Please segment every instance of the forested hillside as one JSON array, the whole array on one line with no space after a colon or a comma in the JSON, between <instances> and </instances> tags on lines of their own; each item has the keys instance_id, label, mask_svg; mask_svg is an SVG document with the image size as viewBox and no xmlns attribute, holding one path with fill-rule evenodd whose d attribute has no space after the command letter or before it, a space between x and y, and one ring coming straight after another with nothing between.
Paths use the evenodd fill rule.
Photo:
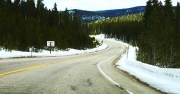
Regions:
<instances>
[{"instance_id":1,"label":"forested hillside","mask_svg":"<svg viewBox=\"0 0 180 94\"><path fill-rule=\"evenodd\" d=\"M143 20L143 13L139 13L137 14L127 15L119 17L112 18L104 20L101 20L94 22L88 24L89 30L93 32L90 33L94 34L93 33L97 34L102 33L104 33L106 38L115 38L119 40L121 40L125 42L137 43L136 42L137 40L139 35L143 30L144 32L144 24L142 18Z\"/></svg>"},{"instance_id":2,"label":"forested hillside","mask_svg":"<svg viewBox=\"0 0 180 94\"><path fill-rule=\"evenodd\" d=\"M165 0L165 5L162 5L162 3L157 1L158 0L148 0L146 10L144 14L145 31L143 31L139 37L137 44L137 45L139 48L139 50L137 52L138 60L154 65L157 65L163 67L167 67L180 68L180 5L178 2L177 4L177 8L174 10L173 10L171 2L171 0Z\"/></svg>"},{"instance_id":3,"label":"forested hillside","mask_svg":"<svg viewBox=\"0 0 180 94\"><path fill-rule=\"evenodd\" d=\"M145 11L146 12L137 14L118 17L112 19L108 19L94 22L89 24L89 29L91 29L92 33L105 33L106 37L111 37L127 42L131 43L133 45L138 47L137 52L137 60L153 65L160 66L158 67L173 68L180 68L180 3L177 3L175 10L172 6L171 0L165 0L165 5L163 5L161 1L160 3L158 0L148 0Z\"/></svg>"},{"instance_id":4,"label":"forested hillside","mask_svg":"<svg viewBox=\"0 0 180 94\"><path fill-rule=\"evenodd\" d=\"M120 16L124 16L125 15L138 13L146 11L145 10L145 6L137 6L135 7L120 9L104 10L98 11L92 11L80 10L76 10L78 11L78 15L81 19L81 20L83 23L87 23L99 20L103 20L107 18L111 18Z\"/></svg>"},{"instance_id":5,"label":"forested hillside","mask_svg":"<svg viewBox=\"0 0 180 94\"><path fill-rule=\"evenodd\" d=\"M53 9L47 9L43 3L42 0L37 0L36 6L34 0L14 0L14 3L10 0L0 0L0 49L15 50L28 51L30 47L33 47L37 49L43 49L46 45L46 41L55 41L57 49L62 49L71 48L82 49L95 47L96 44L93 44L94 38L90 38L88 33L87 30L87 26L86 24L82 24L78 17L78 15L76 11L71 16L66 8L65 12L60 12L57 10L57 6L55 2L54 7Z\"/></svg>"}]
</instances>

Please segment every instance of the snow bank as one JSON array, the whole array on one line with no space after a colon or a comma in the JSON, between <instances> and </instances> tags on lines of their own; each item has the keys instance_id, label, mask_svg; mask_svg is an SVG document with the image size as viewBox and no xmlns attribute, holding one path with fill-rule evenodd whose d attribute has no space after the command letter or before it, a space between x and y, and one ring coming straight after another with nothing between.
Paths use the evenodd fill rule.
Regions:
<instances>
[{"instance_id":1,"label":"snow bank","mask_svg":"<svg viewBox=\"0 0 180 94\"><path fill-rule=\"evenodd\" d=\"M129 45L128 58L127 57L127 53L121 56L123 57L118 61L117 65L118 65L117 67L122 70L126 71L132 75L133 75L138 78L142 81L149 84L151 86L157 89L167 93L174 94L180 94L180 69L166 68L160 68L156 66L154 66L140 62L136 60L136 54L135 49L139 49L138 48L130 46ZM108 40L120 43L128 47L128 44L120 41L116 41L115 39L106 39ZM96 37L98 38L105 39L104 34L101 34Z\"/></svg>"},{"instance_id":2,"label":"snow bank","mask_svg":"<svg viewBox=\"0 0 180 94\"><path fill-rule=\"evenodd\" d=\"M162 68L158 68L160 67L150 65L137 61L136 60L136 56L135 49L137 48L130 46L129 47L129 52L128 57L127 59L127 54L122 55L122 58L119 60L118 64L118 68L120 68L122 70L126 71L132 75L136 76L138 78L142 81L149 84L151 86L157 89L167 93L180 94L180 69Z\"/></svg>"},{"instance_id":3,"label":"snow bank","mask_svg":"<svg viewBox=\"0 0 180 94\"><path fill-rule=\"evenodd\" d=\"M107 48L108 46L107 44L103 43L102 45L96 48L91 49L83 50L70 49L69 51L59 51L61 50L57 51L52 51L50 55L50 51L44 50L41 52L35 53L37 52L32 52L32 56L35 57L33 56L37 57L38 55L38 57L53 56L59 56L72 55L86 53L94 52L102 50ZM20 57L31 57L31 52L27 52L15 51L14 50L10 52L4 51L6 50L1 50L0 53L0 58L12 58L17 57L15 58Z\"/></svg>"}]
</instances>

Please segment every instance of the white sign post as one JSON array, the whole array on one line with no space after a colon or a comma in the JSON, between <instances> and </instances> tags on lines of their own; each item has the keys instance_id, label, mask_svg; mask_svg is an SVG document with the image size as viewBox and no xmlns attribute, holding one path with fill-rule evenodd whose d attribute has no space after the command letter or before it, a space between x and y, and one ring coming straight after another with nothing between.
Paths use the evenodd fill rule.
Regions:
<instances>
[{"instance_id":1,"label":"white sign post","mask_svg":"<svg viewBox=\"0 0 180 94\"><path fill-rule=\"evenodd\" d=\"M128 58L129 48L129 44L128 46L127 51L127 60Z\"/></svg>"},{"instance_id":2,"label":"white sign post","mask_svg":"<svg viewBox=\"0 0 180 94\"><path fill-rule=\"evenodd\" d=\"M51 47L54 47L55 45L55 41L47 41L47 46L50 47L50 55L51 53Z\"/></svg>"},{"instance_id":3,"label":"white sign post","mask_svg":"<svg viewBox=\"0 0 180 94\"><path fill-rule=\"evenodd\" d=\"M31 58L32 56L33 47L30 48L31 54Z\"/></svg>"}]
</instances>

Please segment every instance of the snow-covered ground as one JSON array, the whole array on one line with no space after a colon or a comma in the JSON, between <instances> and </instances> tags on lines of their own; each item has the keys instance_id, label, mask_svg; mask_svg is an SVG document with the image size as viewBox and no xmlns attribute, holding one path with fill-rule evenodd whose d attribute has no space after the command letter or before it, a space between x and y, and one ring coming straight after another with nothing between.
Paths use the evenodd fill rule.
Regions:
<instances>
[{"instance_id":1,"label":"snow-covered ground","mask_svg":"<svg viewBox=\"0 0 180 94\"><path fill-rule=\"evenodd\" d=\"M149 65L138 61L136 61L136 56L135 49L138 49L135 47L129 46L128 57L127 59L127 53L123 55L122 56L120 60L119 60L117 64L119 69L126 71L132 75L136 76L138 78L142 81L149 84L151 86L166 93L171 94L180 94L180 69L164 68L160 68L156 66ZM119 44L120 43L128 47L128 44L124 43L119 41ZM104 35L98 35L98 38L103 38L104 40ZM107 39L109 40L118 42L114 39Z\"/></svg>"},{"instance_id":2,"label":"snow-covered ground","mask_svg":"<svg viewBox=\"0 0 180 94\"><path fill-rule=\"evenodd\" d=\"M55 56L61 56L74 55L78 54L87 53L99 51L107 48L108 46L107 44L103 43L102 45L96 48L91 49L83 50L70 49L67 51L60 51L62 50L56 51L52 51L50 55L50 51L44 50L41 52L36 53L38 52L34 52L30 53L32 52L28 52L14 51L14 50L10 52L4 51L6 50L1 50L0 53L0 58L11 58L26 57L31 57L31 55L34 57L40 57Z\"/></svg>"},{"instance_id":3,"label":"snow-covered ground","mask_svg":"<svg viewBox=\"0 0 180 94\"><path fill-rule=\"evenodd\" d=\"M117 64L118 64L118 68L120 68L120 69L128 72L132 75L136 76L138 78L142 81L147 83L153 87L158 89L164 92L172 94L180 94L180 69L161 68L143 63L138 61L136 61L136 58L135 47L129 46L128 57L127 59L127 54L122 55L122 57ZM84 50L79 50L71 49L68 51L52 51L51 55L50 52L45 50L39 53L37 53L33 52L32 55L33 56L38 56L42 57L49 56L61 56L79 54L93 52L105 49L108 45L107 44L103 44L102 46L92 49ZM5 50L1 50L0 53L0 58L4 58L21 57L30 57L31 55L31 53L29 52L22 52L18 51L6 52ZM106 39L108 40L115 41L124 45L128 46L128 44L114 40L115 39ZM95 37L98 38L104 39L104 35L102 34Z\"/></svg>"}]
</instances>

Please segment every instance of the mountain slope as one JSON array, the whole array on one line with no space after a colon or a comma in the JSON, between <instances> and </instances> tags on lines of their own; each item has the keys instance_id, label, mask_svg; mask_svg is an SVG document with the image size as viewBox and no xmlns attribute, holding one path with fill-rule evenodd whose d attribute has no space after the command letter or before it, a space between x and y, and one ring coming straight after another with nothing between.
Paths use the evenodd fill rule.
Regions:
<instances>
[{"instance_id":1,"label":"mountain slope","mask_svg":"<svg viewBox=\"0 0 180 94\"><path fill-rule=\"evenodd\" d=\"M145 10L145 6L139 6L135 7L122 9L108 10L100 11L96 11L96 13L98 13L107 17L115 17L124 15L137 13L142 12L146 11Z\"/></svg>"},{"instance_id":2,"label":"mountain slope","mask_svg":"<svg viewBox=\"0 0 180 94\"><path fill-rule=\"evenodd\" d=\"M129 8L123 9L119 9L109 10L95 11L78 10L77 9L80 19L81 17L82 22L90 22L98 20L100 20L111 17L123 16L124 15L137 13L144 12L145 10L145 6L138 6L136 7ZM72 9L71 11L73 11Z\"/></svg>"}]
</instances>

